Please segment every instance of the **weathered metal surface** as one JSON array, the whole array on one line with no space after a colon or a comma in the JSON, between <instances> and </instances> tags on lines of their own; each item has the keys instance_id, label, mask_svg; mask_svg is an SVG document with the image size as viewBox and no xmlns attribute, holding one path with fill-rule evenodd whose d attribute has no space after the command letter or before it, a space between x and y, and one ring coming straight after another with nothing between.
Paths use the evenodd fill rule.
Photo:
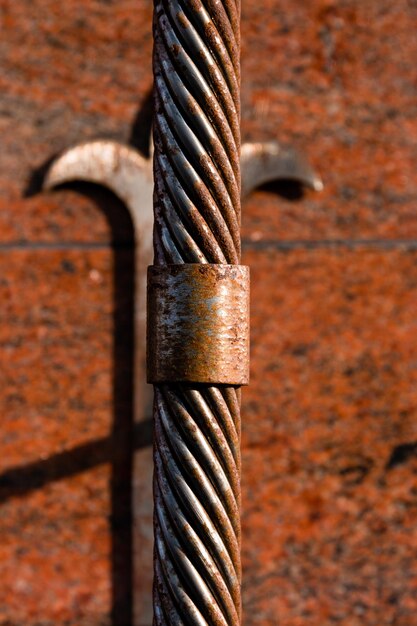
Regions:
<instances>
[{"instance_id":1,"label":"weathered metal surface","mask_svg":"<svg viewBox=\"0 0 417 626\"><path fill-rule=\"evenodd\" d=\"M167 624L185 623L196 624L238 624L240 612L240 482L239 424L232 419L239 416L239 395L235 388L204 387L196 388L164 385L155 387L156 424L155 469L154 486L155 506L155 622Z\"/></svg>"},{"instance_id":2,"label":"weathered metal surface","mask_svg":"<svg viewBox=\"0 0 417 626\"><path fill-rule=\"evenodd\" d=\"M135 345L135 423L149 418L152 410L152 387L146 384L145 368L146 267L152 263L152 234L153 214L152 205L153 183L152 161L143 158L134 148L106 140L98 140L78 145L67 150L53 162L45 177L43 188L47 189L76 180L84 180L98 183L111 189L127 206L134 222L136 242ZM302 154L290 148L281 148L277 141L243 144L241 156L242 184L242 198L261 183L284 178L291 178L317 189L316 181L320 181L319 175L306 165ZM143 537L150 537L152 533L148 504L152 497L151 463L148 450L142 450L135 454L135 489L142 495L134 501L135 519L135 580L140 581L140 589L149 590L149 599L144 592L135 598L136 623L149 622L151 587L152 557L149 540L144 542ZM208 399L216 403L216 412L209 411L207 402L204 411L208 418L208 429L216 428L215 419L226 420L228 437L234 437L233 441L226 444L234 450L234 458L238 460L237 431L230 421L230 412L235 405L238 394L234 389L223 389L224 398L212 388ZM228 475L234 471L234 465L223 449L222 455L228 458ZM294 155L289 168L288 152ZM160 580L162 575L159 567L157 576ZM217 446L226 445L217 439ZM170 600L167 595L165 599L169 605ZM153 152L152 141L149 152ZM236 407L233 414L238 415Z\"/></svg>"},{"instance_id":3,"label":"weathered metal surface","mask_svg":"<svg viewBox=\"0 0 417 626\"><path fill-rule=\"evenodd\" d=\"M239 224L240 218L238 23L239 10L235 2L209 2L204 6L198 2L155 3L155 158L154 165L156 200L155 263L159 265L185 263L238 263L240 258ZM192 386L163 384L155 388L155 557L154 618L156 626L169 623L238 625L240 621L240 579L239 476L240 390L232 386ZM152 166L132 148L106 141L97 141L68 150L54 163L45 181L47 188L78 178L109 186L126 204L134 220L138 247L136 281L136 370L135 408L136 421L144 418L150 403L148 389L144 384L145 267L151 262L151 206ZM262 148L260 144L248 144L242 148L243 195L259 184L278 178L292 178L317 189L317 176L307 168L298 152L293 160L274 141ZM143 571L134 574L146 578L150 563L143 554ZM134 470L144 476L147 468L142 464Z\"/></svg>"},{"instance_id":4,"label":"weathered metal surface","mask_svg":"<svg viewBox=\"0 0 417 626\"><path fill-rule=\"evenodd\" d=\"M145 268L152 263L152 237L153 213L152 209L153 177L151 161L145 158L132 148L113 141L99 140L76 146L66 151L52 164L45 177L43 188L49 189L70 181L84 180L104 185L113 191L127 206L133 219L137 247L136 256L136 297L137 343L142 360L144 361L146 308L146 275Z\"/></svg>"},{"instance_id":5,"label":"weathered metal surface","mask_svg":"<svg viewBox=\"0 0 417 626\"><path fill-rule=\"evenodd\" d=\"M155 189L154 200L155 222L154 232L155 264L159 266L187 263L212 264L240 264L239 68L239 2L207 0L204 4L198 0L168 1L154 0L154 161ZM155 409L154 478L155 512L154 626L172 624L238 626L241 617L240 508L239 470L240 393L237 387L176 384L155 385Z\"/></svg>"},{"instance_id":6,"label":"weathered metal surface","mask_svg":"<svg viewBox=\"0 0 417 626\"><path fill-rule=\"evenodd\" d=\"M196 264L183 264L172 266L154 266L148 269L148 299L147 346L148 382L156 383L177 382L237 385L247 385L249 380L249 268L244 266Z\"/></svg>"},{"instance_id":7,"label":"weathered metal surface","mask_svg":"<svg viewBox=\"0 0 417 626\"><path fill-rule=\"evenodd\" d=\"M45 177L43 188L48 189L76 180L83 180L98 183L110 189L126 204L137 224L142 244L151 243L151 226L153 222L152 202L153 180L152 161L144 158L135 148L107 140L98 140L80 144L65 151L53 162ZM308 162L304 154L292 147L282 145L277 141L273 140L266 142L244 142L241 148L241 197L244 198L260 185L277 180L293 180L316 191L323 190L323 183L319 174ZM144 216L151 216L147 224L145 231ZM151 153L154 148L151 142Z\"/></svg>"},{"instance_id":8,"label":"weathered metal surface","mask_svg":"<svg viewBox=\"0 0 417 626\"><path fill-rule=\"evenodd\" d=\"M315 191L320 191L324 188L321 177L310 165L302 154L290 146L284 146L275 141L268 142L250 142L242 145L241 154L242 184L241 194L243 198L256 187L275 180L291 180L301 183Z\"/></svg>"},{"instance_id":9,"label":"weathered metal surface","mask_svg":"<svg viewBox=\"0 0 417 626\"><path fill-rule=\"evenodd\" d=\"M46 190L74 180L84 180L104 185L113 191L125 204L128 208L134 224L136 244L135 301L135 310L136 380L141 389L136 394L136 415L143 415L145 409L151 407L151 388L143 385L145 364L146 292L146 269L152 262L152 239L153 215L152 205L153 189L153 177L151 161L145 158L132 148L113 141L99 140L76 146L68 150L53 162L46 174L43 186Z\"/></svg>"},{"instance_id":10,"label":"weathered metal surface","mask_svg":"<svg viewBox=\"0 0 417 626\"><path fill-rule=\"evenodd\" d=\"M146 268L153 262L152 238L153 212L152 206L153 184L153 174L150 160L143 158L135 149L113 142L101 140L78 145L66 151L53 162L45 177L44 188L51 188L76 180L87 180L105 186L113 191L125 204L130 214L134 227L136 244L135 249L135 284L134 305L135 309L134 348L134 420L137 425L143 424L152 417L152 386L146 383ZM134 575L135 587L140 589L141 593L134 593L134 624L150 624L152 610L151 604L152 584L152 551L150 547L152 542L152 457L150 448L136 451L134 455L134 490L141 495L133 500L133 515Z\"/></svg>"}]
</instances>

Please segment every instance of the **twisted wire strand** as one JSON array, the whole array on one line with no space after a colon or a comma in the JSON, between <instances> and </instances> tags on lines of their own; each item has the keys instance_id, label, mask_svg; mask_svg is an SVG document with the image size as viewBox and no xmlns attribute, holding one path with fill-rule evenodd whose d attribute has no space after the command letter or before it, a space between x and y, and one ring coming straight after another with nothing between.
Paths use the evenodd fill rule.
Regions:
<instances>
[{"instance_id":1,"label":"twisted wire strand","mask_svg":"<svg viewBox=\"0 0 417 626\"><path fill-rule=\"evenodd\" d=\"M154 21L154 141L155 217L154 236L155 264L208 263L238 264L240 260L240 169L239 32L240 2L236 0L155 0ZM154 626L172 625L239 626L241 615L240 585L241 581L240 548L240 389L233 387L158 385L155 389L154 502L155 554L154 601Z\"/></svg>"}]
</instances>

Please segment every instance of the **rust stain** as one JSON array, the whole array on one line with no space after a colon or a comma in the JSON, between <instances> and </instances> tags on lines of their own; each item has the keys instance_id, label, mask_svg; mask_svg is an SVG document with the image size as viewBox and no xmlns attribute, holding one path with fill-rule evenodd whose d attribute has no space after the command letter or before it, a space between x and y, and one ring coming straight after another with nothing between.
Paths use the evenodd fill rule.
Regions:
<instances>
[{"instance_id":1,"label":"rust stain","mask_svg":"<svg viewBox=\"0 0 417 626\"><path fill-rule=\"evenodd\" d=\"M247 267L234 265L184 264L172 266L152 266L148 272L148 381L153 383L176 382L240 385L248 385L249 341L249 271Z\"/></svg>"}]
</instances>

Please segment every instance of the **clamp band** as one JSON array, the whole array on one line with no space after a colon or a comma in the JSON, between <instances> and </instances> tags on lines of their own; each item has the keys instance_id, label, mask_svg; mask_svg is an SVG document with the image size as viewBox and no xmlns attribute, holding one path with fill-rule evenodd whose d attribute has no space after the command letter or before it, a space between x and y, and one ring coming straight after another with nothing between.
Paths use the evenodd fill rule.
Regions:
<instances>
[{"instance_id":1,"label":"clamp band","mask_svg":"<svg viewBox=\"0 0 417 626\"><path fill-rule=\"evenodd\" d=\"M182 264L163 266L149 266L148 271L147 373L148 383L176 383L180 382L212 384L245 385L249 383L249 268L241 265L201 264Z\"/></svg>"}]
</instances>

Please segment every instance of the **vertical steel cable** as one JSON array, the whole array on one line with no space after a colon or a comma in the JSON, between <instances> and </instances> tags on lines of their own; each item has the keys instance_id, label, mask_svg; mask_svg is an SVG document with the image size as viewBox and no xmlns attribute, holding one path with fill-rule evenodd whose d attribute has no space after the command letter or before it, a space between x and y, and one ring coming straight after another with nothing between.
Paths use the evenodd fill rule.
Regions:
<instances>
[{"instance_id":1,"label":"vertical steel cable","mask_svg":"<svg viewBox=\"0 0 417 626\"><path fill-rule=\"evenodd\" d=\"M156 265L191 263L238 264L240 260L240 185L239 34L240 0L155 0L154 13L154 139L155 213L154 244ZM154 625L208 625L237 626L240 622L241 607L240 594L241 571L240 558L240 392L238 387L177 384L160 384L155 386L155 444L154 448L155 548Z\"/></svg>"}]
</instances>

